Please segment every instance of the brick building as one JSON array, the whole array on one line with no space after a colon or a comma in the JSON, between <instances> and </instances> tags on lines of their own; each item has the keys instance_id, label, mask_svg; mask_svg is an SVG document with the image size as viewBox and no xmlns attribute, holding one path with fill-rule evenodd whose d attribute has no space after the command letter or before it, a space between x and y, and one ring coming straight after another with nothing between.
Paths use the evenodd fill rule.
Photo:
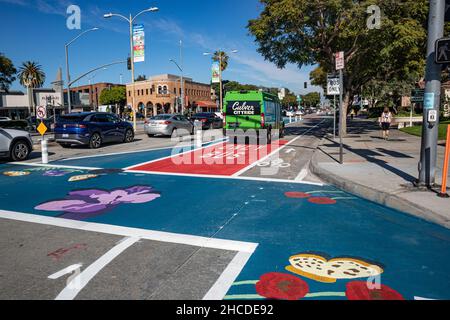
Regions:
<instances>
[{"instance_id":1,"label":"brick building","mask_svg":"<svg viewBox=\"0 0 450 320\"><path fill-rule=\"evenodd\" d=\"M165 113L181 113L181 80L179 76L164 74L152 77L148 80L137 82L135 84L135 102L138 107L138 112L150 116ZM185 96L185 106L194 112L205 111L215 112L219 109L215 100L215 95L209 84L195 82L190 78L184 78ZM132 105L132 84L127 84L127 104Z\"/></svg>"},{"instance_id":2,"label":"brick building","mask_svg":"<svg viewBox=\"0 0 450 320\"><path fill-rule=\"evenodd\" d=\"M103 90L121 86L125 88L125 85L116 84L112 83L97 83L93 84L75 87L71 87L71 102L73 111L97 111L99 106L101 105L100 100L100 95ZM67 95L67 88L64 92L65 99ZM65 100L67 105L67 98Z\"/></svg>"}]
</instances>

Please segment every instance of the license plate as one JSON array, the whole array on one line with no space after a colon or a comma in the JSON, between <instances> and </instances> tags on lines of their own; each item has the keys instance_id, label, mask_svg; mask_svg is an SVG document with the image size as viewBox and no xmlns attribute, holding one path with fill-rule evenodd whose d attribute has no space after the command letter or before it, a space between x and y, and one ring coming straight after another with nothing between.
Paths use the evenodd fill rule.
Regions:
<instances>
[{"instance_id":1,"label":"license plate","mask_svg":"<svg viewBox=\"0 0 450 320\"><path fill-rule=\"evenodd\" d=\"M62 137L65 138L69 138L69 134L63 134Z\"/></svg>"}]
</instances>

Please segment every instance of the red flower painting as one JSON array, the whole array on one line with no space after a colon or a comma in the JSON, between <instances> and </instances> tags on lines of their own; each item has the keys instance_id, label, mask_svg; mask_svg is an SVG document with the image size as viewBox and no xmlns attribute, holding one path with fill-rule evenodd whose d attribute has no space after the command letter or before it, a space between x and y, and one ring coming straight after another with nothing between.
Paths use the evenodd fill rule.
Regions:
<instances>
[{"instance_id":1,"label":"red flower painting","mask_svg":"<svg viewBox=\"0 0 450 320\"><path fill-rule=\"evenodd\" d=\"M260 281L256 285L256 290L258 294L264 297L269 299L286 300L298 300L304 298L309 291L309 287L306 282L294 276L288 274L276 273L267 273L260 278Z\"/></svg>"},{"instance_id":2,"label":"red flower painting","mask_svg":"<svg viewBox=\"0 0 450 320\"><path fill-rule=\"evenodd\" d=\"M380 285L380 289L370 289L367 282L359 281L354 281L347 284L346 296L350 300L405 300L402 295L393 289L385 285Z\"/></svg>"}]
</instances>

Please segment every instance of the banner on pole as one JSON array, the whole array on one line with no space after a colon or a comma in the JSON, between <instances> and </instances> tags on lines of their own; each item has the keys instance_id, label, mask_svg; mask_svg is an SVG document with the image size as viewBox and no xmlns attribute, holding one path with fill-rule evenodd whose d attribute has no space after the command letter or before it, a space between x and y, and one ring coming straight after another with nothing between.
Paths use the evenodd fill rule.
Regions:
<instances>
[{"instance_id":1,"label":"banner on pole","mask_svg":"<svg viewBox=\"0 0 450 320\"><path fill-rule=\"evenodd\" d=\"M134 62L144 62L145 60L145 35L144 26L141 24L137 25L133 25L133 46L134 58Z\"/></svg>"},{"instance_id":2,"label":"banner on pole","mask_svg":"<svg viewBox=\"0 0 450 320\"><path fill-rule=\"evenodd\" d=\"M212 65L212 83L220 83L220 67L218 62L214 62Z\"/></svg>"}]
</instances>

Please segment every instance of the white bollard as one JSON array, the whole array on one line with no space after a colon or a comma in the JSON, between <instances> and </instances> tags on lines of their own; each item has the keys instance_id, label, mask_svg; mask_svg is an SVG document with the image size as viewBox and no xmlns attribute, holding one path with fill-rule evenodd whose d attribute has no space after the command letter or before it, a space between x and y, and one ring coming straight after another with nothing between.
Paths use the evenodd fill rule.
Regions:
<instances>
[{"instance_id":1,"label":"white bollard","mask_svg":"<svg viewBox=\"0 0 450 320\"><path fill-rule=\"evenodd\" d=\"M48 164L48 146L47 141L44 136L41 141L41 148L42 160L42 164Z\"/></svg>"},{"instance_id":2,"label":"white bollard","mask_svg":"<svg viewBox=\"0 0 450 320\"><path fill-rule=\"evenodd\" d=\"M200 121L196 120L194 123L195 130L196 136L195 140L195 144L197 148L201 148L203 143L203 139L202 134L203 134L202 129L202 124Z\"/></svg>"},{"instance_id":3,"label":"white bollard","mask_svg":"<svg viewBox=\"0 0 450 320\"><path fill-rule=\"evenodd\" d=\"M289 116L289 122L292 123L292 116Z\"/></svg>"}]
</instances>

